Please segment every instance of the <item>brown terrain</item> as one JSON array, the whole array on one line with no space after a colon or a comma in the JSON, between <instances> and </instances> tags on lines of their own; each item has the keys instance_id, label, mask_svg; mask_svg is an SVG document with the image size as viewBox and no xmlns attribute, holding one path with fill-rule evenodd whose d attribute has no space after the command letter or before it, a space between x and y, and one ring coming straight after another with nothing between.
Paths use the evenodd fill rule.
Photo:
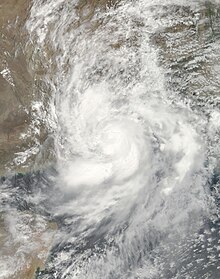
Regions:
<instances>
[{"instance_id":1,"label":"brown terrain","mask_svg":"<svg viewBox=\"0 0 220 279\"><path fill-rule=\"evenodd\" d=\"M0 278L9 279L33 279L37 269L43 268L47 258L57 227L55 223L49 222L38 216L37 216L30 212L21 212L16 214L14 213L0 214L0 255L1 265L6 260L8 268L8 275L6 276L0 274ZM17 263L15 259L21 259Z\"/></svg>"},{"instance_id":2,"label":"brown terrain","mask_svg":"<svg viewBox=\"0 0 220 279\"><path fill-rule=\"evenodd\" d=\"M25 38L23 30L22 30L25 19L27 17L30 1L26 0L16 1L7 1L3 0L0 4L0 25L1 31L0 50L1 48L0 57L0 138L0 173L4 173L6 171L6 167L10 165L10 162L13 158L15 153L21 150L21 145L26 144L20 138L20 133L25 131L26 128L30 121L30 117L25 109L30 106L31 94L32 78L25 59L24 56L22 43Z\"/></svg>"},{"instance_id":3,"label":"brown terrain","mask_svg":"<svg viewBox=\"0 0 220 279\"><path fill-rule=\"evenodd\" d=\"M3 0L0 4L0 25L1 31L0 50L1 48L0 57L0 140L0 174L4 174L8 170L16 171L17 166L12 163L16 153L23 151L31 145L31 140L27 138L20 138L21 133L26 133L30 120L31 115L30 106L33 99L34 101L33 90L33 80L34 74L29 65L26 57L25 56L25 43L27 39L24 28L24 24L27 17L30 5L30 0L13 0L7 1Z\"/></svg>"},{"instance_id":4,"label":"brown terrain","mask_svg":"<svg viewBox=\"0 0 220 279\"><path fill-rule=\"evenodd\" d=\"M39 169L54 160L53 147L53 140L43 120L33 121L37 115L35 110L32 106L32 102L41 100L44 105L43 109L47 112L50 95L50 89L43 79L46 72L46 67L42 61L32 43L28 41L28 36L25 26L26 19L28 18L31 6L31 0L1 0L0 5L0 177L12 173L20 172L25 173L32 170ZM36 270L44 268L57 228L56 224L46 220L28 211L17 213L18 224L11 225L9 221L11 213L0 212L0 259L6 259L7 263L12 270L9 275L5 276L0 273L0 277L6 279L30 279L35 278ZM79 25L84 22L88 22L92 17L97 8L105 9L106 5L114 5L119 1L113 0L92 0L88 1L80 0L77 8L80 18ZM16 156L19 152L23 152L36 146L36 144L42 146L46 146L46 151L42 152L42 148L23 162L15 161ZM14 267L9 264L17 258L19 253L23 261ZM25 237L26 242L19 241L17 238L21 234ZM48 59L54 55L48 50ZM22 231L23 226L27 228L27 232ZM33 133L36 128L39 132L38 134ZM53 66L50 73L53 74Z\"/></svg>"},{"instance_id":5,"label":"brown terrain","mask_svg":"<svg viewBox=\"0 0 220 279\"><path fill-rule=\"evenodd\" d=\"M44 73L40 63L33 68L32 57L33 49L31 45L27 49L27 36L24 25L29 12L31 0L2 0L0 3L0 176L12 172L25 172L33 168L38 154L29 158L29 161L24 164L15 164L14 161L16 154L34 146L36 143L35 135L21 136L31 130L31 120L35 113L31 106L32 101L38 101L41 97L41 92L36 90L37 86L41 81L41 77ZM51 223L45 220L42 224L42 220L30 212L19 213L19 217L27 229L26 235L19 226L11 227L8 223L8 213L0 212L0 258L7 259L10 268L10 262L17 258L18 253L22 253L20 256L24 263L18 265L19 269L14 266L13 272L8 276L0 275L1 278L8 279L29 279L34 278L37 268L43 268L49 252L57 228L55 223ZM38 124L40 131L37 140L43 144L48 136L48 133L41 123ZM12 231L12 227L15 231L17 235L21 234L26 237L28 243L23 243L15 239L16 237ZM26 251L24 245L29 246L34 246ZM25 252L20 252L23 248Z\"/></svg>"},{"instance_id":6,"label":"brown terrain","mask_svg":"<svg viewBox=\"0 0 220 279\"><path fill-rule=\"evenodd\" d=\"M31 170L40 168L45 164L49 163L54 160L53 147L53 141L49 134L48 128L44 124L42 119L38 119L37 126L33 128L33 119L36 115L31 106L32 102L41 100L45 106L43 111L47 112L48 100L50 97L50 89L43 79L44 75L48 69L37 51L29 40L25 27L25 22L29 15L31 4L31 0L2 0L0 4L0 65L0 175L4 175L9 172L20 172L24 173ZM87 22L92 18L96 9L104 9L110 5L115 5L120 1L114 0L80 0L77 7L80 18L79 25L86 21ZM17 153L23 152L36 146L36 142L41 145L46 145L47 150L46 154L38 151L31 155L23 162L16 161ZM52 54L48 47L46 51L48 55L48 59L52 57ZM34 128L37 128L40 132L38 135L34 134ZM56 65L52 65L50 68L51 75Z\"/></svg>"}]
</instances>

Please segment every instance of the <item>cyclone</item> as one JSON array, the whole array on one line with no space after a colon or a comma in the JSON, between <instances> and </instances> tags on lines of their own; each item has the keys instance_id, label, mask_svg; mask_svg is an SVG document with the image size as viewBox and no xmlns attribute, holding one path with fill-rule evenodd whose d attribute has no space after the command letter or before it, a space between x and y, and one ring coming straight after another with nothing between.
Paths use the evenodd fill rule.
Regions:
<instances>
[{"instance_id":1,"label":"cyclone","mask_svg":"<svg viewBox=\"0 0 220 279\"><path fill-rule=\"evenodd\" d=\"M217 98L209 102L203 97L208 89L208 85L202 85L206 77L202 76L206 71L198 70L200 61L203 67L211 55L206 44L203 49L197 45L199 21L201 1L155 1L121 1L94 8L92 16L89 10L94 1L80 5L80 1L34 0L26 26L31 38L38 45L38 55L48 59L47 66L48 71L44 79L51 91L51 117L55 124L53 134L56 157L55 174L48 171L46 190L40 190L37 197L30 199L34 201L41 195L44 202L41 206L51 218L58 222L58 231L45 270L39 273L37 278L84 279L152 279L211 278L219 266L218 245L216 247L218 214L211 186L216 180L218 167L218 155L219 112L216 106ZM204 268L203 263L208 254L215 268L211 272L208 264ZM211 76L210 63L207 67ZM211 48L218 47L212 42ZM209 250L212 243L215 249Z\"/></svg>"},{"instance_id":2,"label":"cyclone","mask_svg":"<svg viewBox=\"0 0 220 279\"><path fill-rule=\"evenodd\" d=\"M68 169L64 176L68 186L92 185L96 185L106 183L121 183L137 174L147 157L147 138L144 134L141 126L137 119L124 115L113 109L110 100L108 100L108 94L111 94L103 84L102 87L93 87L85 92L76 109L75 115L77 115L73 122L77 123L76 127L79 132L76 143L76 136L77 132L74 131L74 149L77 145L81 151L79 156L74 156L69 163Z\"/></svg>"},{"instance_id":3,"label":"cyclone","mask_svg":"<svg viewBox=\"0 0 220 279\"><path fill-rule=\"evenodd\" d=\"M177 98L174 92L166 87L164 69L158 65L158 54L151 42L151 35L158 30L157 9L153 9L153 4L140 1L133 3L122 3L116 9L110 8L106 14L98 13L94 21L103 22L92 32L88 21L77 29L69 29L70 24L77 19L77 14L73 7L73 13L68 13L66 6L61 9L62 21L57 20L55 14L61 3L48 1L54 12L43 18L48 4L40 2L40 11L33 7L28 27L31 32L37 35L40 44L46 44L47 37L55 52L59 70L50 82L56 90L55 97L57 123L56 144L58 177L54 186L59 194L59 200L53 210L58 218L63 218L63 224L67 227L59 234L63 244L56 247L54 252L56 256L49 266L57 265L60 278L160 278L160 274L166 274L167 269L163 267L163 254L172 259L172 255L168 247L174 243L180 247L189 236L197 232L203 219L207 214L207 202L205 186L208 176L204 167L206 159L206 143L201 131L206 120ZM150 260L152 254L156 260Z\"/></svg>"}]
</instances>

